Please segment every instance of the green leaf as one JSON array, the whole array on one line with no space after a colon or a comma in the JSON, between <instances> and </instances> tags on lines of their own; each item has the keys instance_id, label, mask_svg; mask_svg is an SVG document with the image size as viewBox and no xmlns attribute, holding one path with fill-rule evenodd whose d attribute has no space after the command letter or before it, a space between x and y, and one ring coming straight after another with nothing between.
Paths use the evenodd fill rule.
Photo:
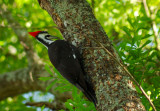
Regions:
<instances>
[{"instance_id":1,"label":"green leaf","mask_svg":"<svg viewBox=\"0 0 160 111\"><path fill-rule=\"evenodd\" d=\"M140 36L136 35L138 36L134 36L132 40L132 46L136 44L137 44L138 48L139 46L141 41L140 38L141 40Z\"/></svg>"},{"instance_id":2,"label":"green leaf","mask_svg":"<svg viewBox=\"0 0 160 111\"><path fill-rule=\"evenodd\" d=\"M41 111L43 111L45 107L45 106L44 104L41 108Z\"/></svg>"},{"instance_id":3,"label":"green leaf","mask_svg":"<svg viewBox=\"0 0 160 111\"><path fill-rule=\"evenodd\" d=\"M151 80L155 87L158 88L160 87L160 83L159 85L160 81L160 77L158 76L154 77L153 76Z\"/></svg>"},{"instance_id":4,"label":"green leaf","mask_svg":"<svg viewBox=\"0 0 160 111\"><path fill-rule=\"evenodd\" d=\"M125 25L123 28L124 33L125 31L127 35L131 38L132 38L131 33L130 35L130 31Z\"/></svg>"},{"instance_id":5,"label":"green leaf","mask_svg":"<svg viewBox=\"0 0 160 111\"><path fill-rule=\"evenodd\" d=\"M54 78L52 77L40 77L39 80L46 81Z\"/></svg>"},{"instance_id":6,"label":"green leaf","mask_svg":"<svg viewBox=\"0 0 160 111\"><path fill-rule=\"evenodd\" d=\"M147 40L140 48L142 49L144 47L148 44L152 42L151 40Z\"/></svg>"},{"instance_id":7,"label":"green leaf","mask_svg":"<svg viewBox=\"0 0 160 111\"><path fill-rule=\"evenodd\" d=\"M53 76L53 72L51 71L48 65L45 65L45 70L52 76Z\"/></svg>"},{"instance_id":8,"label":"green leaf","mask_svg":"<svg viewBox=\"0 0 160 111\"><path fill-rule=\"evenodd\" d=\"M128 21L132 27L133 28L134 28L134 24L132 22L130 17L127 18Z\"/></svg>"},{"instance_id":9,"label":"green leaf","mask_svg":"<svg viewBox=\"0 0 160 111\"><path fill-rule=\"evenodd\" d=\"M75 100L77 97L77 95L78 91L76 87L74 87L73 86L72 95L74 98Z\"/></svg>"},{"instance_id":10,"label":"green leaf","mask_svg":"<svg viewBox=\"0 0 160 111\"><path fill-rule=\"evenodd\" d=\"M73 102L71 99L68 99L66 103L65 101L65 105L67 109L68 107L69 111L74 111L73 106L74 105L70 105L74 103Z\"/></svg>"},{"instance_id":11,"label":"green leaf","mask_svg":"<svg viewBox=\"0 0 160 111\"><path fill-rule=\"evenodd\" d=\"M61 85L63 84L60 85L53 90L57 90L63 93L64 92L68 91L72 91L73 89L72 90L71 85L66 85L68 84L63 85L65 84Z\"/></svg>"},{"instance_id":12,"label":"green leaf","mask_svg":"<svg viewBox=\"0 0 160 111\"><path fill-rule=\"evenodd\" d=\"M152 35L149 34L146 34L145 36L140 39L142 40L148 38Z\"/></svg>"},{"instance_id":13,"label":"green leaf","mask_svg":"<svg viewBox=\"0 0 160 111\"><path fill-rule=\"evenodd\" d=\"M51 84L47 86L46 91L47 91L59 80L55 79Z\"/></svg>"},{"instance_id":14,"label":"green leaf","mask_svg":"<svg viewBox=\"0 0 160 111\"><path fill-rule=\"evenodd\" d=\"M57 77L62 79L63 77L55 67L54 66L53 71L59 76Z\"/></svg>"}]
</instances>

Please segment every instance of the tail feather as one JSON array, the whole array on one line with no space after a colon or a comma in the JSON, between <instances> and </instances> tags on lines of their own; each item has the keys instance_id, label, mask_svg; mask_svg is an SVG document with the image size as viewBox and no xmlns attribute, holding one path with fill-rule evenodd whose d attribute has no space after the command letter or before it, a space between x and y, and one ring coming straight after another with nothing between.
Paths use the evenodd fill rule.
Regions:
<instances>
[{"instance_id":1,"label":"tail feather","mask_svg":"<svg viewBox=\"0 0 160 111\"><path fill-rule=\"evenodd\" d=\"M88 89L87 91L83 91L84 95L88 98L88 100L93 102L96 107L97 101L97 100L96 96L94 92L90 92Z\"/></svg>"},{"instance_id":2,"label":"tail feather","mask_svg":"<svg viewBox=\"0 0 160 111\"><path fill-rule=\"evenodd\" d=\"M97 100L95 92L93 88L93 85L91 79L87 74L85 77L85 81L87 85L87 90L84 89L86 93L84 93L87 98L94 103L95 107L97 103Z\"/></svg>"},{"instance_id":3,"label":"tail feather","mask_svg":"<svg viewBox=\"0 0 160 111\"><path fill-rule=\"evenodd\" d=\"M81 75L80 73L79 78L77 82L78 83L74 85L81 90L88 99L89 100L93 102L96 107L97 101L97 100L95 92L93 88L93 86L90 78L86 76L85 77L82 73Z\"/></svg>"},{"instance_id":4,"label":"tail feather","mask_svg":"<svg viewBox=\"0 0 160 111\"><path fill-rule=\"evenodd\" d=\"M95 92L93 89L93 87L86 83L85 82L85 87L82 87L82 83L81 85L79 84L75 84L76 87L80 89L87 98L88 100L93 102L96 107L97 101L97 100ZM83 84L83 86L84 86L84 85Z\"/></svg>"}]
</instances>

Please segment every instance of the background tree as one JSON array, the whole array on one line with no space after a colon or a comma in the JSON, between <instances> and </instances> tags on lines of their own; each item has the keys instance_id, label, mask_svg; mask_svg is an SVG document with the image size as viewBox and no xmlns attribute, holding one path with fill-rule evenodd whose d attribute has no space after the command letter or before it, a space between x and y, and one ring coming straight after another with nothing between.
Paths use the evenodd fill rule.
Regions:
<instances>
[{"instance_id":1,"label":"background tree","mask_svg":"<svg viewBox=\"0 0 160 111\"><path fill-rule=\"evenodd\" d=\"M54 35L60 36L58 30L53 31L52 21L49 15L45 11L41 10L37 2L29 1L19 2L18 0L10 1L5 0L0 2L1 6L0 14L2 19L0 28L2 32L0 36L0 50L3 52L0 56L1 65L0 63L1 73L12 71L14 72L7 73L0 75L1 88L0 93L1 102L0 109L9 110L7 109L14 110L26 108L21 102L25 100L24 95L16 97L16 95L35 90L45 91L45 87L52 83L53 85L54 83L50 77L46 77L46 70L50 73L50 69L46 66L43 70L44 62L48 64L49 63L45 49L39 45L33 45L30 39L27 34L28 31L39 30L47 30ZM159 102L160 102L159 95L159 60L160 56L159 51L159 25L159 6L158 8L159 1L153 1L147 2L147 4L145 0L141 1L97 1L93 2L87 1L92 4L95 15L114 44L121 58L135 78L141 85L145 90L152 100L157 108L157 110L160 109ZM82 108L82 104L86 102L85 99L77 104L81 99L82 94L78 95L76 93L77 90L74 87L72 91L74 100L68 100L65 107L72 110L72 106L68 105L71 103L78 108ZM147 110L152 110L141 91L137 90L141 99ZM62 84L63 78L57 81L62 87L56 88L63 92L64 87L67 90L74 86L65 86ZM58 98L58 96L54 91L54 86L50 91ZM37 80L37 77L42 77L45 82ZM34 96L30 96L30 100L33 101ZM33 46L35 47L37 52L35 53ZM93 109L92 105L91 107L86 107L89 109ZM15 105L15 100L18 103ZM13 98L6 98L8 97L15 97ZM15 107L11 107L14 105ZM44 72L43 74L42 69ZM54 99L59 100L61 99Z\"/></svg>"}]
</instances>

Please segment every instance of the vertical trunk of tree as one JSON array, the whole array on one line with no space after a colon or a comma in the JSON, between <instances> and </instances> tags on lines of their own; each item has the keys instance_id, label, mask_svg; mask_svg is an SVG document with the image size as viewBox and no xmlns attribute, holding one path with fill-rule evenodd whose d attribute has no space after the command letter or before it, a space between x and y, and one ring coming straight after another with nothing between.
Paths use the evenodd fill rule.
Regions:
<instances>
[{"instance_id":1,"label":"vertical trunk of tree","mask_svg":"<svg viewBox=\"0 0 160 111\"><path fill-rule=\"evenodd\" d=\"M85 0L38 0L41 7L46 10L50 14L54 21L57 25L63 36L66 40L71 42L73 45L77 46L83 55L84 61L84 67L87 74L91 76L98 102L96 109L99 111L121 111L125 110L130 111L145 111L144 107L141 103L133 84L130 80L128 76L121 66L104 50L104 47L112 53L112 54L120 63L121 61L111 42L108 38L105 32L98 21L97 21L92 12L92 10L89 5Z\"/></svg>"}]
</instances>

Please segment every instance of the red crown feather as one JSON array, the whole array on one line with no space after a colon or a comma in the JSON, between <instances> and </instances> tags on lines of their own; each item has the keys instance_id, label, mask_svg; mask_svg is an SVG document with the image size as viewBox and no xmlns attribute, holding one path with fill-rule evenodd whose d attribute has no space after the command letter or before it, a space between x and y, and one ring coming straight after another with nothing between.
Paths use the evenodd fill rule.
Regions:
<instances>
[{"instance_id":1,"label":"red crown feather","mask_svg":"<svg viewBox=\"0 0 160 111\"><path fill-rule=\"evenodd\" d=\"M36 31L34 32L29 32L29 34L35 38L36 38L36 36L42 31Z\"/></svg>"}]
</instances>

